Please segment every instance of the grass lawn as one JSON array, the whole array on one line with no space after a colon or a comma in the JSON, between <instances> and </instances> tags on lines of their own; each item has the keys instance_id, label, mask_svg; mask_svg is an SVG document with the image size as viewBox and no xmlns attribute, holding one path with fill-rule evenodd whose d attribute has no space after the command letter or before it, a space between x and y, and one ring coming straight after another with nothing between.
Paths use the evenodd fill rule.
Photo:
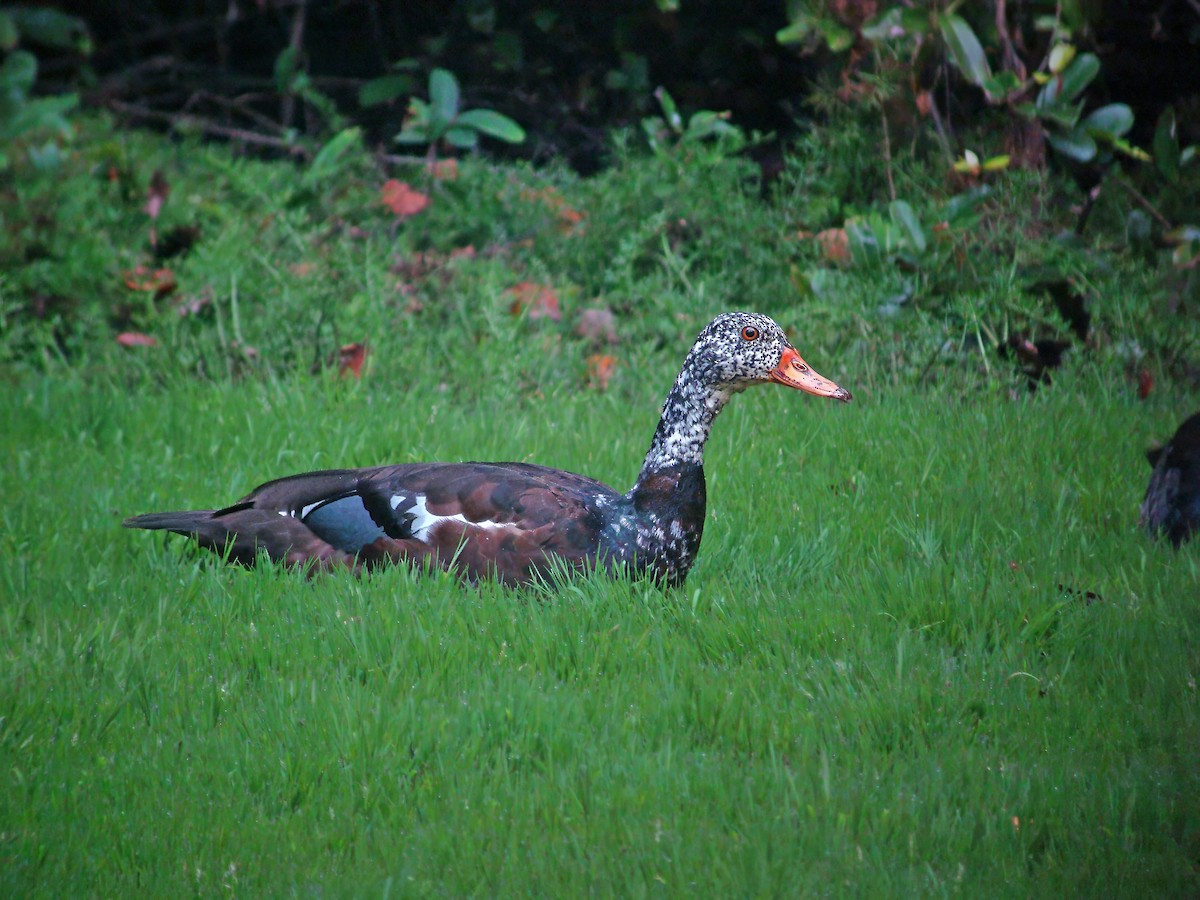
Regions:
<instances>
[{"instance_id":1,"label":"grass lawn","mask_svg":"<svg viewBox=\"0 0 1200 900\"><path fill-rule=\"evenodd\" d=\"M182 540L120 530L123 515L230 501L265 478L313 468L430 459L526 459L584 472L626 489L635 475L684 343L622 393L548 389L540 403L514 402L503 383L472 396L370 376L352 386L323 379L117 385L68 373L17 378L0 400L0 893L9 896L456 894L1134 896L1200 893L1199 547L1174 552L1137 532L1137 508L1149 472L1140 450L1173 430L1181 409L1133 401L1126 383L1088 372L1066 372L1051 391L1019 396L981 383L917 389L868 387L814 352L809 362L856 393L845 407L770 388L739 396L717 424L708 455L710 512L699 564L680 591L596 577L544 592L462 587L447 577L392 570L361 579L224 568L187 551Z\"/></svg>"}]
</instances>

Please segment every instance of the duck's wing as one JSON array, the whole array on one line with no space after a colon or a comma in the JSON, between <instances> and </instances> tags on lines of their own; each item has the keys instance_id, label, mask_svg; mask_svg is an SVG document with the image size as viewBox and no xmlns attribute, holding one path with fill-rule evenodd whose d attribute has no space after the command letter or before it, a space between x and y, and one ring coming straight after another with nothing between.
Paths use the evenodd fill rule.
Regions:
<instances>
[{"instance_id":1,"label":"duck's wing","mask_svg":"<svg viewBox=\"0 0 1200 900\"><path fill-rule=\"evenodd\" d=\"M370 566L386 562L428 560L478 579L493 574L509 584L526 581L554 555L576 566L596 558L606 508L620 497L600 482L570 473L525 464L431 463L309 473L268 482L224 509L148 514L127 519L126 527L169 530L194 537L203 547L228 554L231 559L251 566L260 550L277 562L321 566Z\"/></svg>"}]
</instances>

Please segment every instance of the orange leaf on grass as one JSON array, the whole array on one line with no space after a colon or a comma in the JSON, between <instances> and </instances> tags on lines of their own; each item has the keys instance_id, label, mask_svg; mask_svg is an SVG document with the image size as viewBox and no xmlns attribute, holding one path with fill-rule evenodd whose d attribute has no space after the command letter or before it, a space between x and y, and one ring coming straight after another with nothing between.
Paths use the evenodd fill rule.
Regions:
<instances>
[{"instance_id":1,"label":"orange leaf on grass","mask_svg":"<svg viewBox=\"0 0 1200 900\"><path fill-rule=\"evenodd\" d=\"M539 203L556 215L557 221L556 226L558 231L566 235L572 235L582 232L585 214L569 205L558 190L551 186L541 189L521 188L520 195L522 199L531 202Z\"/></svg>"},{"instance_id":2,"label":"orange leaf on grass","mask_svg":"<svg viewBox=\"0 0 1200 900\"><path fill-rule=\"evenodd\" d=\"M405 182L401 182L395 179L389 179L382 187L380 192L381 202L391 210L397 217L404 218L412 216L422 211L428 206L430 201L428 196L414 189Z\"/></svg>"},{"instance_id":3,"label":"orange leaf on grass","mask_svg":"<svg viewBox=\"0 0 1200 900\"><path fill-rule=\"evenodd\" d=\"M513 315L519 315L527 309L529 319L548 318L559 322L562 316L558 297L551 287L528 281L523 281L505 291L513 298L510 310Z\"/></svg>"},{"instance_id":4,"label":"orange leaf on grass","mask_svg":"<svg viewBox=\"0 0 1200 900\"><path fill-rule=\"evenodd\" d=\"M840 264L848 263L851 257L848 238L845 229L837 228L830 228L816 234L815 238L828 261Z\"/></svg>"},{"instance_id":5,"label":"orange leaf on grass","mask_svg":"<svg viewBox=\"0 0 1200 900\"><path fill-rule=\"evenodd\" d=\"M363 368L368 352L367 344L360 342L342 345L338 350L339 360L339 377L350 375L356 378L361 378Z\"/></svg>"},{"instance_id":6,"label":"orange leaf on grass","mask_svg":"<svg viewBox=\"0 0 1200 900\"><path fill-rule=\"evenodd\" d=\"M168 268L151 269L145 265L139 265L134 269L123 272L123 280L126 287L132 291L150 292L154 293L156 299L169 295L177 289L177 282L173 271Z\"/></svg>"},{"instance_id":7,"label":"orange leaf on grass","mask_svg":"<svg viewBox=\"0 0 1200 900\"><path fill-rule=\"evenodd\" d=\"M587 359L587 376L589 386L603 391L607 388L617 365L616 357L606 354L592 354Z\"/></svg>"},{"instance_id":8,"label":"orange leaf on grass","mask_svg":"<svg viewBox=\"0 0 1200 900\"><path fill-rule=\"evenodd\" d=\"M122 332L116 336L117 343L125 347L140 347L138 346L151 347L157 345L157 341L153 336L137 332Z\"/></svg>"}]
</instances>

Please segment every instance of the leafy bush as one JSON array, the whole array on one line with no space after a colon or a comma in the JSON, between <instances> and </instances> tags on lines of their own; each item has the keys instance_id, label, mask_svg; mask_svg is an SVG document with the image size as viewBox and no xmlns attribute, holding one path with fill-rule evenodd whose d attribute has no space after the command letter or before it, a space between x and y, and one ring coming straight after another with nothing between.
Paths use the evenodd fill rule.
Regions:
<instances>
[{"instance_id":1,"label":"leafy bush","mask_svg":"<svg viewBox=\"0 0 1200 900\"><path fill-rule=\"evenodd\" d=\"M35 167L42 169L55 168L60 161L60 141L70 140L73 132L67 116L78 106L78 95L71 93L39 98L32 95L38 74L37 56L20 46L25 43L75 51L85 56L92 49L86 27L80 19L49 9L21 7L0 7L0 48L5 54L0 66L0 172L14 163L8 152L11 148L22 147ZM56 138L38 144L48 133Z\"/></svg>"}]
</instances>

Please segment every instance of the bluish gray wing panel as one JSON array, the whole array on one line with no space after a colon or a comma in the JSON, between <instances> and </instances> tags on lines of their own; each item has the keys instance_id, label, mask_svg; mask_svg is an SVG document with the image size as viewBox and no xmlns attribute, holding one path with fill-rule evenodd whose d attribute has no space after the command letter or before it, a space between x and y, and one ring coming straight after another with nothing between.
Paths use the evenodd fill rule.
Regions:
<instances>
[{"instance_id":1,"label":"bluish gray wing panel","mask_svg":"<svg viewBox=\"0 0 1200 900\"><path fill-rule=\"evenodd\" d=\"M356 553L363 547L385 536L385 530L373 518L358 494L352 494L321 503L309 511L301 520L323 540L344 552Z\"/></svg>"}]
</instances>

